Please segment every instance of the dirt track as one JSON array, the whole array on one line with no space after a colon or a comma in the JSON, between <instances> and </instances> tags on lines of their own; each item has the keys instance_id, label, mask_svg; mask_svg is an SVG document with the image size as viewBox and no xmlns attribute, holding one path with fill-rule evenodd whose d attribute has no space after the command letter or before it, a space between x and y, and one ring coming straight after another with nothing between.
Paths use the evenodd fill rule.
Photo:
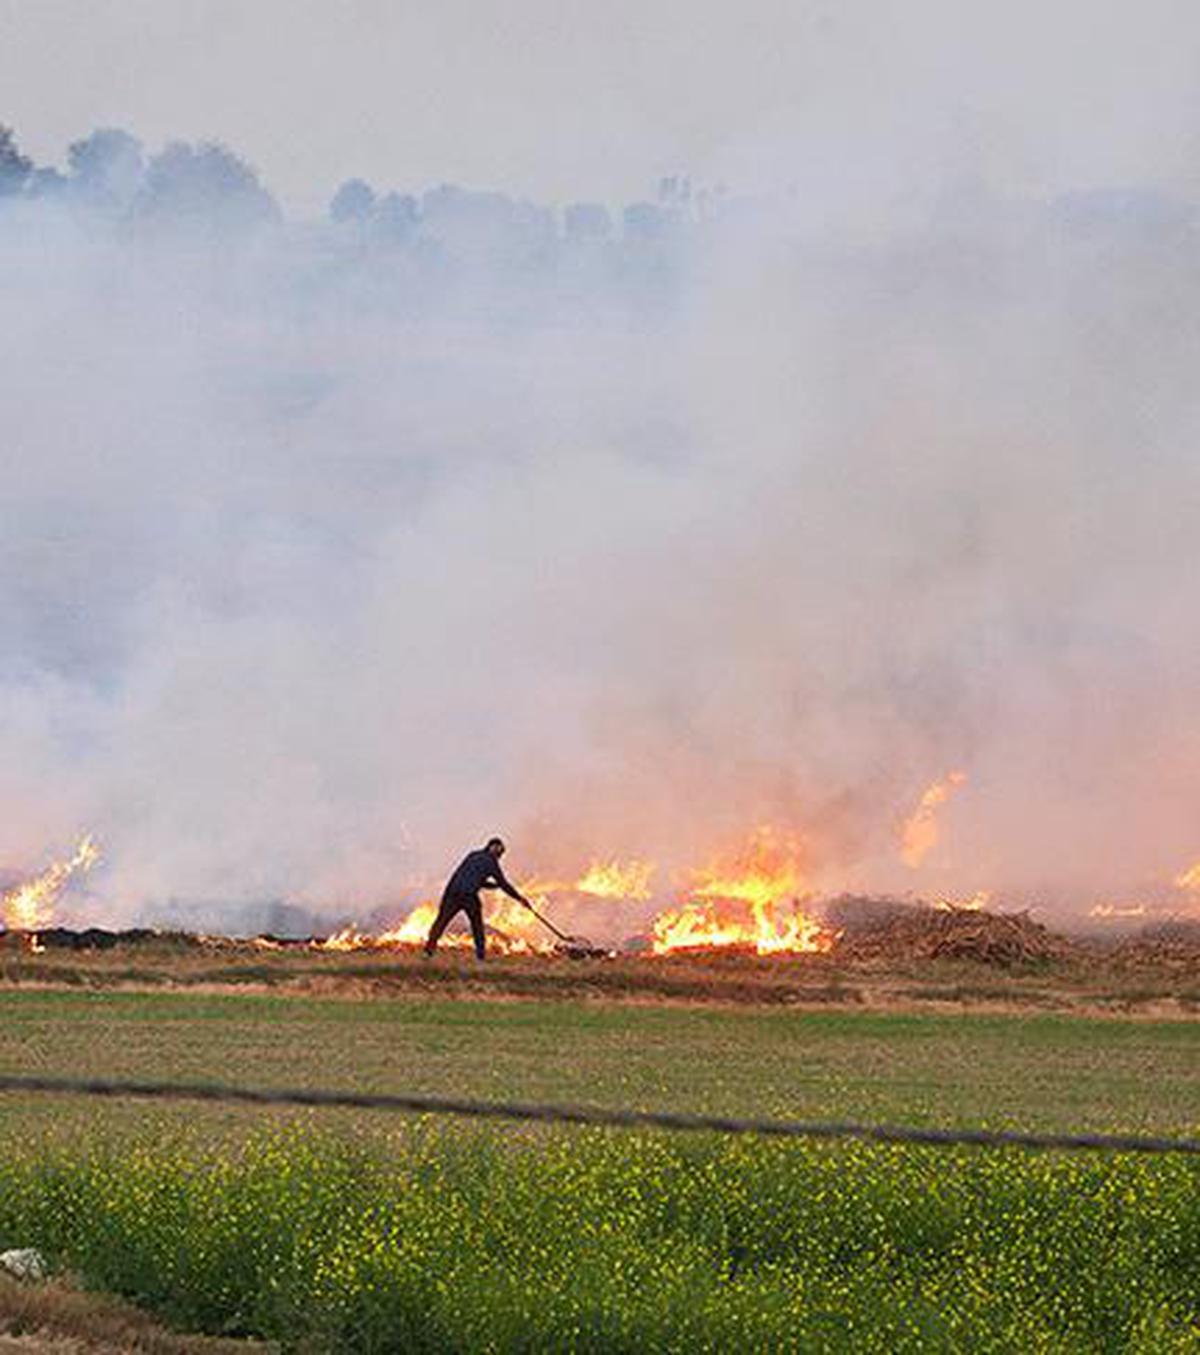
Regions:
<instances>
[{"instance_id":1,"label":"dirt track","mask_svg":"<svg viewBox=\"0 0 1200 1355\"><path fill-rule=\"evenodd\" d=\"M59 1280L37 1284L22 1284L0 1275L0 1355L267 1355L275 1348L262 1343L185 1335L173 1332L133 1306L111 1297L80 1292Z\"/></svg>"}]
</instances>

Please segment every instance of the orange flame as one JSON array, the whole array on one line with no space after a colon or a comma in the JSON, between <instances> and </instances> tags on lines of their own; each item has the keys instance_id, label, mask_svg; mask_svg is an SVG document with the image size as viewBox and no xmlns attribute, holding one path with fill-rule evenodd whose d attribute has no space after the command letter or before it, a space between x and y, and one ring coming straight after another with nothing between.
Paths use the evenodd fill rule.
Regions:
<instances>
[{"instance_id":1,"label":"orange flame","mask_svg":"<svg viewBox=\"0 0 1200 1355\"><path fill-rule=\"evenodd\" d=\"M547 897L557 894L580 894L598 898L625 900L644 900L651 897L650 882L656 870L655 864L634 858L624 862L616 857L606 861L595 861L576 879L549 878L537 876L522 879L519 887L528 897Z\"/></svg>"},{"instance_id":2,"label":"orange flame","mask_svg":"<svg viewBox=\"0 0 1200 1355\"><path fill-rule=\"evenodd\" d=\"M318 943L320 949L335 951L412 948L423 945L438 911L436 903L425 901L415 906L396 927L379 933L366 933L351 925ZM529 912L516 902L505 897L496 903L486 905L485 912L489 936L489 948L503 954L547 953L554 947L538 934L538 924ZM469 933L456 930L445 934L439 944L451 947L469 947L472 943Z\"/></svg>"},{"instance_id":3,"label":"orange flame","mask_svg":"<svg viewBox=\"0 0 1200 1355\"><path fill-rule=\"evenodd\" d=\"M900 855L905 864L914 869L920 866L925 858L937 843L939 838L937 811L959 787L966 783L967 777L963 771L953 771L947 777L930 785L922 795L916 809L903 825L901 832Z\"/></svg>"},{"instance_id":4,"label":"orange flame","mask_svg":"<svg viewBox=\"0 0 1200 1355\"><path fill-rule=\"evenodd\" d=\"M73 876L88 872L100 858L99 848L91 835L85 835L79 843L73 856L68 860L54 863L34 879L20 884L0 897L0 909L7 929L31 932L49 925L53 918L54 906Z\"/></svg>"},{"instance_id":5,"label":"orange flame","mask_svg":"<svg viewBox=\"0 0 1200 1355\"><path fill-rule=\"evenodd\" d=\"M741 908L741 917L732 916L732 911L709 901L684 904L681 908L664 912L654 920L651 941L652 953L661 955L680 950L731 947L752 949L758 954L826 952L831 948L836 938L816 920L803 913L797 901L792 903L788 912L771 903L760 903Z\"/></svg>"},{"instance_id":6,"label":"orange flame","mask_svg":"<svg viewBox=\"0 0 1200 1355\"><path fill-rule=\"evenodd\" d=\"M375 944L380 939L369 934L361 932L352 924L315 943L318 949L334 951L349 951L367 948Z\"/></svg>"},{"instance_id":7,"label":"orange flame","mask_svg":"<svg viewBox=\"0 0 1200 1355\"><path fill-rule=\"evenodd\" d=\"M573 886L575 892L601 898L637 900L645 900L651 898L650 883L655 871L655 864L635 859L623 864L616 859L606 862L594 862Z\"/></svg>"},{"instance_id":8,"label":"orange flame","mask_svg":"<svg viewBox=\"0 0 1200 1355\"><path fill-rule=\"evenodd\" d=\"M1200 891L1200 861L1197 861L1175 879L1175 886L1181 889L1193 891Z\"/></svg>"},{"instance_id":9,"label":"orange flame","mask_svg":"<svg viewBox=\"0 0 1200 1355\"><path fill-rule=\"evenodd\" d=\"M652 925L651 946L654 954L666 954L676 950L721 947L747 947L759 954L828 951L837 938L800 908L800 898L806 893L802 867L803 851L795 839L783 839L766 827L755 834L745 850L733 858L695 872L689 900L680 907L658 914Z\"/></svg>"},{"instance_id":10,"label":"orange flame","mask_svg":"<svg viewBox=\"0 0 1200 1355\"><path fill-rule=\"evenodd\" d=\"M423 902L414 907L397 927L376 933L361 932L354 924L348 926L319 943L321 949L338 951L350 951L368 949L381 949L418 946L424 943L437 913L437 906L431 902ZM456 932L445 935L441 944L451 946L468 946L471 938L464 934Z\"/></svg>"},{"instance_id":11,"label":"orange flame","mask_svg":"<svg viewBox=\"0 0 1200 1355\"><path fill-rule=\"evenodd\" d=\"M485 905L485 921L490 933L490 943L502 954L551 953L555 944L531 913L522 904L503 896Z\"/></svg>"},{"instance_id":12,"label":"orange flame","mask_svg":"<svg viewBox=\"0 0 1200 1355\"><path fill-rule=\"evenodd\" d=\"M614 858L593 863L575 880L532 878L520 881L521 892L535 900L557 894L572 894L605 899L648 900L656 864L636 859L625 861ZM503 895L485 903L485 918L489 933L489 948L504 954L551 953L555 945L539 922L523 906ZM417 904L397 926L379 933L362 932L352 924L318 943L321 949L343 951L423 945L437 913L437 904L428 901ZM470 947L470 935L457 930L444 935L441 945Z\"/></svg>"}]
</instances>

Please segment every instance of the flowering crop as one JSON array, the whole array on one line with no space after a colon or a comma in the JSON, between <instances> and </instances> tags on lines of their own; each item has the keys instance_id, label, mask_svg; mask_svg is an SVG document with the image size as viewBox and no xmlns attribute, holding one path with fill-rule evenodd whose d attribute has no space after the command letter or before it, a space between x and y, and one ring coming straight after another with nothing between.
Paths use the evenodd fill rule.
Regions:
<instances>
[{"instance_id":1,"label":"flowering crop","mask_svg":"<svg viewBox=\"0 0 1200 1355\"><path fill-rule=\"evenodd\" d=\"M207 1150L176 1141L8 1152L0 1161L0 1245L34 1245L94 1286L121 1293L192 1329L266 1336L305 1350L806 1351L1200 1351L1200 1166L1188 1160L963 1152L577 1131L509 1133L418 1121L385 1141L323 1135L293 1126L264 1131L239 1148Z\"/></svg>"}]
</instances>

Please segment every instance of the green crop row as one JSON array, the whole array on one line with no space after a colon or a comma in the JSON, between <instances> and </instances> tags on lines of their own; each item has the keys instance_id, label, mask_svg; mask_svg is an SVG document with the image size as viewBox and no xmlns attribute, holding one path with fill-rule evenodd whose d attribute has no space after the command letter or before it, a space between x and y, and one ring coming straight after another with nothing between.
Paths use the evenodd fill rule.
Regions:
<instances>
[{"instance_id":1,"label":"green crop row","mask_svg":"<svg viewBox=\"0 0 1200 1355\"><path fill-rule=\"evenodd\" d=\"M1200 1351L1200 1164L1183 1159L958 1152L580 1132L519 1134L417 1124L385 1142L335 1139L297 1128L265 1131L237 1150L208 1151L181 1143L6 1151L0 1162L0 1247L33 1245L91 1286L128 1296L192 1330L272 1336L289 1349L348 1351L1142 1351Z\"/></svg>"}]
</instances>

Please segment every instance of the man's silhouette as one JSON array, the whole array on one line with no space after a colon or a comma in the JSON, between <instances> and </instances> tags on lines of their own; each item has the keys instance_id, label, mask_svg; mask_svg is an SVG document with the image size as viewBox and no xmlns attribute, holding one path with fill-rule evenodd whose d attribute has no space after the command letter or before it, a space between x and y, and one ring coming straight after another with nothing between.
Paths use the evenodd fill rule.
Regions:
<instances>
[{"instance_id":1,"label":"man's silhouette","mask_svg":"<svg viewBox=\"0 0 1200 1355\"><path fill-rule=\"evenodd\" d=\"M506 848L501 838L492 837L483 848L470 852L452 874L444 890L440 907L425 944L425 955L432 955L449 922L461 911L466 913L471 927L476 957L481 961L485 958L485 934L481 901L479 891L486 888L498 888L528 908L532 905L508 881L500 866L500 859Z\"/></svg>"}]
</instances>

